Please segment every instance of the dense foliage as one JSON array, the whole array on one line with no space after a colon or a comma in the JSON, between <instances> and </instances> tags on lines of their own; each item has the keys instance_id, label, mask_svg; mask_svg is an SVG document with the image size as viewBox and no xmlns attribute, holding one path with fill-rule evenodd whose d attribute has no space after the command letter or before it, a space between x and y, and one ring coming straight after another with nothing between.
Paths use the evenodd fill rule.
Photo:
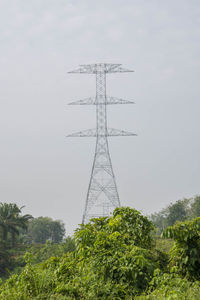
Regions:
<instances>
[{"instance_id":1,"label":"dense foliage","mask_svg":"<svg viewBox=\"0 0 200 300\"><path fill-rule=\"evenodd\" d=\"M149 291L148 289L147 295L142 295L135 298L135 299L140 300L175 300L173 299L182 300L199 300L200 290L200 282L194 281L196 282L189 281L186 279L181 277L175 273L174 272L168 273L163 273L159 271L161 270L156 270L153 278L149 285Z\"/></svg>"},{"instance_id":2,"label":"dense foliage","mask_svg":"<svg viewBox=\"0 0 200 300\"><path fill-rule=\"evenodd\" d=\"M182 275L191 278L200 280L200 218L197 218L191 221L180 222L173 226L166 229L163 233L163 237L171 238L175 240L175 244L170 251L170 266L176 266L178 272Z\"/></svg>"},{"instance_id":3,"label":"dense foliage","mask_svg":"<svg viewBox=\"0 0 200 300\"><path fill-rule=\"evenodd\" d=\"M65 233L65 228L63 222L58 220L52 220L51 218L45 217L34 218L28 214L22 215L22 207L20 208L14 203L0 203L0 277L7 277L11 271L17 272L26 265L23 256L27 250L34 253L34 262L40 262L54 255L62 255L66 252L74 249L74 243L72 239L68 238L63 241ZM49 241L46 245L45 243Z\"/></svg>"},{"instance_id":4,"label":"dense foliage","mask_svg":"<svg viewBox=\"0 0 200 300\"><path fill-rule=\"evenodd\" d=\"M173 225L178 221L184 221L190 219L197 218L195 217L200 217L200 196L198 195L193 198L187 199L186 197L185 199L176 201L173 205L172 203L164 209L157 213L151 214L150 218L155 225L157 229L157 232L160 233L166 228Z\"/></svg>"},{"instance_id":5,"label":"dense foliage","mask_svg":"<svg viewBox=\"0 0 200 300\"><path fill-rule=\"evenodd\" d=\"M153 227L151 222L137 211L129 208L119 208L114 211L113 217L107 218L93 219L89 224L80 226L75 235L76 245L76 250L61 257L52 257L44 263L39 265L33 265L31 262L31 255L28 256L28 263L20 275L14 275L10 277L2 287L0 291L1 297L8 299L31 299L36 297L40 298L49 299L51 296L66 299L123 299L127 296L133 296L141 293L147 289L148 283L153 276L153 272L158 266L157 257L152 251L153 243L152 233Z\"/></svg>"},{"instance_id":6,"label":"dense foliage","mask_svg":"<svg viewBox=\"0 0 200 300\"><path fill-rule=\"evenodd\" d=\"M116 208L112 217L93 219L86 225L82 225L76 230L74 238L76 244L70 237L60 244L49 241L45 244L35 244L31 245L23 260L25 266L17 273L12 275L5 281L0 284L0 299L13 300L54 299L85 299L89 300L98 299L132 299L145 300L184 299L192 300L199 299L200 291L200 218L178 222L164 230L162 239L155 235L155 228L152 222L139 212L128 207Z\"/></svg>"},{"instance_id":7,"label":"dense foliage","mask_svg":"<svg viewBox=\"0 0 200 300\"><path fill-rule=\"evenodd\" d=\"M22 208L20 208L14 203L0 203L0 277L6 274L8 269L12 270L15 266L15 262L13 256L17 254L12 252L16 244L17 240L20 234L20 230L26 230L28 226L28 222L33 217L30 215L22 215Z\"/></svg>"},{"instance_id":8,"label":"dense foliage","mask_svg":"<svg viewBox=\"0 0 200 300\"><path fill-rule=\"evenodd\" d=\"M22 208L20 208L14 203L0 203L0 224L1 232L0 230L1 238L5 242L3 243L12 244L12 247L14 247L16 239L16 236L20 234L20 229L27 229L28 225L28 221L33 217L30 215L21 215L21 212Z\"/></svg>"},{"instance_id":9,"label":"dense foliage","mask_svg":"<svg viewBox=\"0 0 200 300\"><path fill-rule=\"evenodd\" d=\"M55 243L59 243L63 240L65 233L65 227L63 222L59 220L52 220L51 218L47 217L39 217L31 220L28 225L27 231L25 235L25 238L27 242L32 243L40 243L45 244L47 240L49 240Z\"/></svg>"}]
</instances>

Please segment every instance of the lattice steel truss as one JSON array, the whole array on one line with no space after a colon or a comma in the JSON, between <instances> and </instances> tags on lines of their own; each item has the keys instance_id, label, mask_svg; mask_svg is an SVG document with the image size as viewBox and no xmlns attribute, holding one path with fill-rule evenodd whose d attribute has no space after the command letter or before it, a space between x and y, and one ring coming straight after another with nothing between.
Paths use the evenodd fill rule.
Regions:
<instances>
[{"instance_id":1,"label":"lattice steel truss","mask_svg":"<svg viewBox=\"0 0 200 300\"><path fill-rule=\"evenodd\" d=\"M113 209L120 206L120 202L115 178L110 157L107 137L112 136L134 136L135 134L121 130L110 128L107 127L107 105L116 104L132 104L135 102L120 99L113 97L108 97L106 94L106 77L107 73L132 72L132 71L121 67L121 64L112 64L100 63L98 64L82 65L77 69L68 73L81 73L96 74L96 96L70 103L72 105L96 105L96 128L82 131L67 136L70 137L96 137L96 146L94 160L89 184L85 206L83 216L82 223L86 223L93 217L101 217L110 215Z\"/></svg>"}]
</instances>

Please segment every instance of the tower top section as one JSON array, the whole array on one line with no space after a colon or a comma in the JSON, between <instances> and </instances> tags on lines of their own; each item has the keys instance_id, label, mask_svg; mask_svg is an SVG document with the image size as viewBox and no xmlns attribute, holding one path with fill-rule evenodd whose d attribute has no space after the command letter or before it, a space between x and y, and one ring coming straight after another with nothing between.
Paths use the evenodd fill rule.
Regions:
<instances>
[{"instance_id":1,"label":"tower top section","mask_svg":"<svg viewBox=\"0 0 200 300\"><path fill-rule=\"evenodd\" d=\"M101 63L95 63L97 64L92 64L80 65L80 67L79 68L69 72L67 73L86 73L90 74L105 73L112 73L129 72L133 72L135 71L131 70L121 67L121 64L117 64Z\"/></svg>"}]
</instances>

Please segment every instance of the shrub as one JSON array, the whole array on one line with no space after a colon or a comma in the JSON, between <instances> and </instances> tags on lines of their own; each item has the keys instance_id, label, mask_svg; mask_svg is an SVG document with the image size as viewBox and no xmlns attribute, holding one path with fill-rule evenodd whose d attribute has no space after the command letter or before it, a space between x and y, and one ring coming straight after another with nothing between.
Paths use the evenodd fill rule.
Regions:
<instances>
[{"instance_id":1,"label":"shrub","mask_svg":"<svg viewBox=\"0 0 200 300\"><path fill-rule=\"evenodd\" d=\"M137 211L133 209L121 207L115 210L112 217L106 218L93 219L88 224L80 226L75 235L76 249L72 252L59 257L52 257L40 264L32 265L31 259L31 255L26 256L27 264L21 274L10 277L0 288L0 299L62 299L85 299L89 300L98 299L127 299L140 294L146 290L153 275L154 270L158 266L157 259L152 250L153 243L152 232L154 228L151 222ZM51 250L54 245L47 245L46 247Z\"/></svg>"},{"instance_id":2,"label":"shrub","mask_svg":"<svg viewBox=\"0 0 200 300\"><path fill-rule=\"evenodd\" d=\"M200 218L197 218L191 221L180 222L173 226L168 228L164 231L163 236L166 237L171 238L175 240L175 244L170 251L170 266L176 266L178 271L182 276L186 276L191 279L200 279L200 222Z\"/></svg>"}]
</instances>

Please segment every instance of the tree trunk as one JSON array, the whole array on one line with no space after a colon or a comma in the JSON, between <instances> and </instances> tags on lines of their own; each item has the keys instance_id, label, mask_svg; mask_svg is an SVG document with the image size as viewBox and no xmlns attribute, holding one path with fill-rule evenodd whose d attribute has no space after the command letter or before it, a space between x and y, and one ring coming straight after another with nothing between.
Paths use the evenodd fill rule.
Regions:
<instances>
[{"instance_id":1,"label":"tree trunk","mask_svg":"<svg viewBox=\"0 0 200 300\"><path fill-rule=\"evenodd\" d=\"M11 232L12 240L12 246L14 249L15 243L15 233L13 232Z\"/></svg>"},{"instance_id":2,"label":"tree trunk","mask_svg":"<svg viewBox=\"0 0 200 300\"><path fill-rule=\"evenodd\" d=\"M7 229L3 228L3 239L6 243L7 239Z\"/></svg>"}]
</instances>

